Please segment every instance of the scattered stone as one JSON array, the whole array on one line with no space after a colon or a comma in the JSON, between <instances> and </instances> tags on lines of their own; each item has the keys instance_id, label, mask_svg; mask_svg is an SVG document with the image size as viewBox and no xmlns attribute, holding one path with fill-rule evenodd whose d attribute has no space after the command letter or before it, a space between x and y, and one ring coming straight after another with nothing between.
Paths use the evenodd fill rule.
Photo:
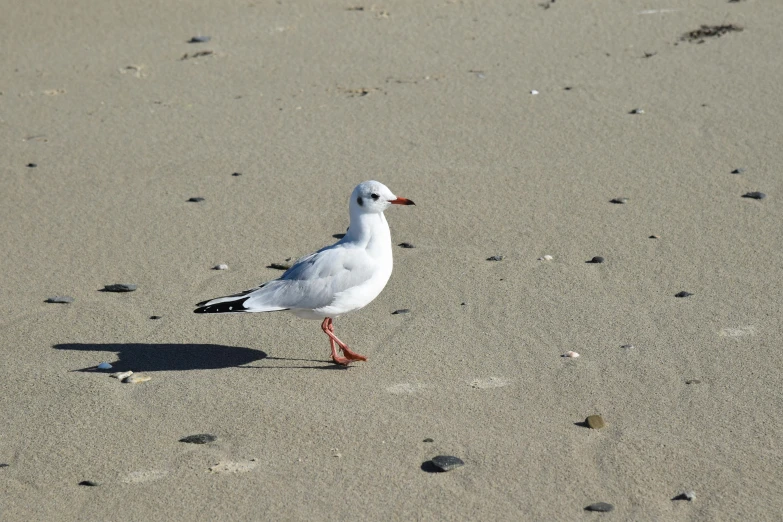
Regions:
<instances>
[{"instance_id":1,"label":"scattered stone","mask_svg":"<svg viewBox=\"0 0 783 522\"><path fill-rule=\"evenodd\" d=\"M464 462L460 458L453 456L446 456L442 455L434 457L431 461L437 468L444 472L449 471L455 469L464 465Z\"/></svg>"},{"instance_id":2,"label":"scattered stone","mask_svg":"<svg viewBox=\"0 0 783 522\"><path fill-rule=\"evenodd\" d=\"M599 512L609 512L614 510L614 505L604 502L599 502L588 505L584 509L588 511Z\"/></svg>"},{"instance_id":3,"label":"scattered stone","mask_svg":"<svg viewBox=\"0 0 783 522\"><path fill-rule=\"evenodd\" d=\"M733 170L730 172L733 174L741 174L745 172L747 170L744 168L737 168Z\"/></svg>"},{"instance_id":4,"label":"scattered stone","mask_svg":"<svg viewBox=\"0 0 783 522\"><path fill-rule=\"evenodd\" d=\"M461 306L467 306L467 302L461 302Z\"/></svg>"},{"instance_id":5,"label":"scattered stone","mask_svg":"<svg viewBox=\"0 0 783 522\"><path fill-rule=\"evenodd\" d=\"M203 50L205 51L200 51L193 53L190 54L186 53L180 58L180 62L188 59L200 57L204 56L208 56L214 54L214 51L208 50Z\"/></svg>"},{"instance_id":6,"label":"scattered stone","mask_svg":"<svg viewBox=\"0 0 783 522\"><path fill-rule=\"evenodd\" d=\"M151 380L150 376L136 374L129 376L122 379L123 383L131 384L135 384L145 382Z\"/></svg>"},{"instance_id":7,"label":"scattered stone","mask_svg":"<svg viewBox=\"0 0 783 522\"><path fill-rule=\"evenodd\" d=\"M103 291L110 292L134 292L137 288L137 284L111 284L104 287Z\"/></svg>"},{"instance_id":8,"label":"scattered stone","mask_svg":"<svg viewBox=\"0 0 783 522\"><path fill-rule=\"evenodd\" d=\"M625 344L620 347L627 350L632 349L635 347L631 344Z\"/></svg>"},{"instance_id":9,"label":"scattered stone","mask_svg":"<svg viewBox=\"0 0 783 522\"><path fill-rule=\"evenodd\" d=\"M655 234L649 236L650 239L659 239L660 237L659 235Z\"/></svg>"},{"instance_id":10,"label":"scattered stone","mask_svg":"<svg viewBox=\"0 0 783 522\"><path fill-rule=\"evenodd\" d=\"M227 270L229 269L228 265L224 264L218 264L213 267L213 270Z\"/></svg>"},{"instance_id":11,"label":"scattered stone","mask_svg":"<svg viewBox=\"0 0 783 522\"><path fill-rule=\"evenodd\" d=\"M675 294L675 297L679 298L683 298L688 297L695 294L685 291L682 291Z\"/></svg>"},{"instance_id":12,"label":"scattered stone","mask_svg":"<svg viewBox=\"0 0 783 522\"><path fill-rule=\"evenodd\" d=\"M188 199L187 202L200 202L205 201L205 198L201 197L192 197Z\"/></svg>"},{"instance_id":13,"label":"scattered stone","mask_svg":"<svg viewBox=\"0 0 783 522\"><path fill-rule=\"evenodd\" d=\"M133 375L133 371L127 371L123 372L118 372L111 374L110 373L110 377L116 378L121 381L132 375Z\"/></svg>"},{"instance_id":14,"label":"scattered stone","mask_svg":"<svg viewBox=\"0 0 783 522\"><path fill-rule=\"evenodd\" d=\"M606 423L600 415L592 415L587 417L585 421L589 428L594 429L601 429L605 427Z\"/></svg>"},{"instance_id":15,"label":"scattered stone","mask_svg":"<svg viewBox=\"0 0 783 522\"><path fill-rule=\"evenodd\" d=\"M561 357L568 358L576 358L580 357L580 354L576 352L572 351L568 351L561 356Z\"/></svg>"},{"instance_id":16,"label":"scattered stone","mask_svg":"<svg viewBox=\"0 0 783 522\"><path fill-rule=\"evenodd\" d=\"M704 38L720 37L730 32L739 32L743 30L743 27L732 24L726 24L722 25L713 25L715 26L702 25L699 29L683 34L680 40L689 42L704 43Z\"/></svg>"},{"instance_id":17,"label":"scattered stone","mask_svg":"<svg viewBox=\"0 0 783 522\"><path fill-rule=\"evenodd\" d=\"M195 444L205 444L217 440L216 436L209 434L198 434L187 436L178 440L181 442Z\"/></svg>"},{"instance_id":18,"label":"scattered stone","mask_svg":"<svg viewBox=\"0 0 783 522\"><path fill-rule=\"evenodd\" d=\"M243 174L239 172L235 172L231 174L233 175L231 176L237 177L242 175Z\"/></svg>"},{"instance_id":19,"label":"scattered stone","mask_svg":"<svg viewBox=\"0 0 783 522\"><path fill-rule=\"evenodd\" d=\"M67 304L74 302L75 298L68 296L53 296L55 297L50 297L45 300L46 303L50 303Z\"/></svg>"},{"instance_id":20,"label":"scattered stone","mask_svg":"<svg viewBox=\"0 0 783 522\"><path fill-rule=\"evenodd\" d=\"M572 90L572 87L570 86L566 86L565 85L564 90L568 91Z\"/></svg>"},{"instance_id":21,"label":"scattered stone","mask_svg":"<svg viewBox=\"0 0 783 522\"><path fill-rule=\"evenodd\" d=\"M9 464L5 463L0 463L0 468L9 467Z\"/></svg>"},{"instance_id":22,"label":"scattered stone","mask_svg":"<svg viewBox=\"0 0 783 522\"><path fill-rule=\"evenodd\" d=\"M208 36L194 36L186 43L205 43L210 41L212 37Z\"/></svg>"},{"instance_id":23,"label":"scattered stone","mask_svg":"<svg viewBox=\"0 0 783 522\"><path fill-rule=\"evenodd\" d=\"M81 481L78 485L82 486L86 486L93 487L99 486L99 483L95 481L89 480L83 480L85 481Z\"/></svg>"},{"instance_id":24,"label":"scattered stone","mask_svg":"<svg viewBox=\"0 0 783 522\"><path fill-rule=\"evenodd\" d=\"M644 110L639 108L636 108L629 111L629 114L644 114L645 112Z\"/></svg>"},{"instance_id":25,"label":"scattered stone","mask_svg":"<svg viewBox=\"0 0 783 522\"><path fill-rule=\"evenodd\" d=\"M537 259L540 261L551 261L553 260L553 256L549 255L545 255Z\"/></svg>"},{"instance_id":26,"label":"scattered stone","mask_svg":"<svg viewBox=\"0 0 783 522\"><path fill-rule=\"evenodd\" d=\"M689 490L689 491L684 492L672 498L672 500L684 500L691 501L695 498L696 494L693 490Z\"/></svg>"},{"instance_id":27,"label":"scattered stone","mask_svg":"<svg viewBox=\"0 0 783 522\"><path fill-rule=\"evenodd\" d=\"M539 91L535 90L531 90L530 93L531 95L535 95L539 94Z\"/></svg>"},{"instance_id":28,"label":"scattered stone","mask_svg":"<svg viewBox=\"0 0 783 522\"><path fill-rule=\"evenodd\" d=\"M37 164L35 163L28 163L26 166L26 167L31 168L36 168L37 166Z\"/></svg>"},{"instance_id":29,"label":"scattered stone","mask_svg":"<svg viewBox=\"0 0 783 522\"><path fill-rule=\"evenodd\" d=\"M403 248L409 248L407 249L414 248L416 247L413 244L406 242L404 242L397 245Z\"/></svg>"},{"instance_id":30,"label":"scattered stone","mask_svg":"<svg viewBox=\"0 0 783 522\"><path fill-rule=\"evenodd\" d=\"M98 367L96 368L103 370L111 369L112 367L112 365L110 363L106 362L102 362L96 366Z\"/></svg>"},{"instance_id":31,"label":"scattered stone","mask_svg":"<svg viewBox=\"0 0 783 522\"><path fill-rule=\"evenodd\" d=\"M596 256L591 259L592 260L587 261L587 263L597 264L604 263L605 259L603 257L599 256Z\"/></svg>"},{"instance_id":32,"label":"scattered stone","mask_svg":"<svg viewBox=\"0 0 783 522\"><path fill-rule=\"evenodd\" d=\"M699 384L701 383L701 380L697 379L688 379L690 380L686 380L685 383L686 385Z\"/></svg>"},{"instance_id":33,"label":"scattered stone","mask_svg":"<svg viewBox=\"0 0 783 522\"><path fill-rule=\"evenodd\" d=\"M410 312L410 309L399 309L392 312L392 315L402 314L406 314Z\"/></svg>"},{"instance_id":34,"label":"scattered stone","mask_svg":"<svg viewBox=\"0 0 783 522\"><path fill-rule=\"evenodd\" d=\"M765 199L766 198L766 194L761 192L748 192L741 197L745 198L749 198L759 200Z\"/></svg>"},{"instance_id":35,"label":"scattered stone","mask_svg":"<svg viewBox=\"0 0 783 522\"><path fill-rule=\"evenodd\" d=\"M286 270L290 269L292 265L288 263L271 263L268 267L268 268L281 270Z\"/></svg>"},{"instance_id":36,"label":"scattered stone","mask_svg":"<svg viewBox=\"0 0 783 522\"><path fill-rule=\"evenodd\" d=\"M430 438L426 438L422 441L426 443L430 443L434 442L434 439Z\"/></svg>"},{"instance_id":37,"label":"scattered stone","mask_svg":"<svg viewBox=\"0 0 783 522\"><path fill-rule=\"evenodd\" d=\"M628 199L627 197L621 197L617 198L612 198L614 199L610 200L610 203L617 204L623 204L627 203Z\"/></svg>"},{"instance_id":38,"label":"scattered stone","mask_svg":"<svg viewBox=\"0 0 783 522\"><path fill-rule=\"evenodd\" d=\"M500 261L505 257L502 255L494 255L486 259L488 261Z\"/></svg>"},{"instance_id":39,"label":"scattered stone","mask_svg":"<svg viewBox=\"0 0 783 522\"><path fill-rule=\"evenodd\" d=\"M153 320L157 320L162 318L162 316L154 315L150 316L150 319Z\"/></svg>"}]
</instances>

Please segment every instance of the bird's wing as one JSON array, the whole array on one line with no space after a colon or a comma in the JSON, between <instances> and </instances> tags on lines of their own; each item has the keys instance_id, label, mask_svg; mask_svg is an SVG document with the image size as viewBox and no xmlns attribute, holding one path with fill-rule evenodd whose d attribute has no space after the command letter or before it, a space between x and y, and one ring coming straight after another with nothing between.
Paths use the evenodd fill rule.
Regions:
<instances>
[{"instance_id":1,"label":"bird's wing","mask_svg":"<svg viewBox=\"0 0 783 522\"><path fill-rule=\"evenodd\" d=\"M324 248L299 260L278 279L267 283L257 290L247 295L244 305L248 310L261 309L265 310L274 307L294 309L316 309L331 305L337 294L366 282L372 278L376 264L363 248L354 248L340 243Z\"/></svg>"}]
</instances>

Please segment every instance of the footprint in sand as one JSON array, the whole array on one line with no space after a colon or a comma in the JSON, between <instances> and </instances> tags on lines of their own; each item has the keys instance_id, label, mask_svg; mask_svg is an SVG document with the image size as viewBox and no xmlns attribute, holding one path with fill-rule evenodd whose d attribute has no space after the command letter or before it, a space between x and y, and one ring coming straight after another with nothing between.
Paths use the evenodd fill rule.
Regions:
<instances>
[{"instance_id":1,"label":"footprint in sand","mask_svg":"<svg viewBox=\"0 0 783 522\"><path fill-rule=\"evenodd\" d=\"M248 461L222 461L215 465L209 468L209 471L215 473L242 473L251 471L259 464L255 458Z\"/></svg>"},{"instance_id":2,"label":"footprint in sand","mask_svg":"<svg viewBox=\"0 0 783 522\"><path fill-rule=\"evenodd\" d=\"M387 387L386 390L388 393L397 394L395 395L414 394L428 387L427 385L419 383L400 383Z\"/></svg>"},{"instance_id":3,"label":"footprint in sand","mask_svg":"<svg viewBox=\"0 0 783 522\"><path fill-rule=\"evenodd\" d=\"M719 335L722 337L732 337L751 336L756 334L756 326L740 326L742 327L724 328L719 331Z\"/></svg>"},{"instance_id":4,"label":"footprint in sand","mask_svg":"<svg viewBox=\"0 0 783 522\"><path fill-rule=\"evenodd\" d=\"M488 389L504 387L510 384L508 380L498 377L491 377L484 379L476 379L471 382L470 386L475 389Z\"/></svg>"},{"instance_id":5,"label":"footprint in sand","mask_svg":"<svg viewBox=\"0 0 783 522\"><path fill-rule=\"evenodd\" d=\"M148 482L158 480L164 478L168 473L168 471L162 470L149 470L147 471L138 471L132 472L127 475L123 481L126 483L137 483Z\"/></svg>"}]
</instances>

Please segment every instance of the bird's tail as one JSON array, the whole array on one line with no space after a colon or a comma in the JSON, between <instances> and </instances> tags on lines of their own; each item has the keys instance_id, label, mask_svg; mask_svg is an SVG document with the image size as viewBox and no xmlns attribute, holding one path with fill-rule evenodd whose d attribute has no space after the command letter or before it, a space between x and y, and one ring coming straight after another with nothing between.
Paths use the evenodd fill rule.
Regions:
<instances>
[{"instance_id":1,"label":"bird's tail","mask_svg":"<svg viewBox=\"0 0 783 522\"><path fill-rule=\"evenodd\" d=\"M258 287L235 294L227 296L215 298L197 303L194 313L231 313L252 312L271 311L286 310L286 308L275 307L263 308L254 307L252 308L245 307L245 302L253 297L252 294L265 286L266 283Z\"/></svg>"}]
</instances>

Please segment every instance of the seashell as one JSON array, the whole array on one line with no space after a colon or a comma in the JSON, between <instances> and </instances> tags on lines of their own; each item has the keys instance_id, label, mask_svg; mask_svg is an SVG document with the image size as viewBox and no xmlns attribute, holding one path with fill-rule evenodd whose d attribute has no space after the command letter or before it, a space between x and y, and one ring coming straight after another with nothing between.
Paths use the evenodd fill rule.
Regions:
<instances>
[{"instance_id":1,"label":"seashell","mask_svg":"<svg viewBox=\"0 0 783 522\"><path fill-rule=\"evenodd\" d=\"M109 375L112 377L119 379L117 380L122 380L130 376L135 372L132 371L128 371L124 372L117 372Z\"/></svg>"},{"instance_id":2,"label":"seashell","mask_svg":"<svg viewBox=\"0 0 783 522\"><path fill-rule=\"evenodd\" d=\"M576 358L580 357L580 354L576 352L572 351L568 351L561 356L561 357L572 358Z\"/></svg>"},{"instance_id":3,"label":"seashell","mask_svg":"<svg viewBox=\"0 0 783 522\"><path fill-rule=\"evenodd\" d=\"M213 270L228 270L228 265L224 264L218 264L213 267Z\"/></svg>"},{"instance_id":4,"label":"seashell","mask_svg":"<svg viewBox=\"0 0 783 522\"><path fill-rule=\"evenodd\" d=\"M540 261L549 261L553 260L553 256L549 255L545 255L537 259Z\"/></svg>"},{"instance_id":5,"label":"seashell","mask_svg":"<svg viewBox=\"0 0 783 522\"><path fill-rule=\"evenodd\" d=\"M135 374L122 379L123 383L135 384L151 380L150 376Z\"/></svg>"},{"instance_id":6,"label":"seashell","mask_svg":"<svg viewBox=\"0 0 783 522\"><path fill-rule=\"evenodd\" d=\"M106 362L101 362L101 363L97 365L97 368L102 370L111 369L112 367L112 365L110 363Z\"/></svg>"}]
</instances>

